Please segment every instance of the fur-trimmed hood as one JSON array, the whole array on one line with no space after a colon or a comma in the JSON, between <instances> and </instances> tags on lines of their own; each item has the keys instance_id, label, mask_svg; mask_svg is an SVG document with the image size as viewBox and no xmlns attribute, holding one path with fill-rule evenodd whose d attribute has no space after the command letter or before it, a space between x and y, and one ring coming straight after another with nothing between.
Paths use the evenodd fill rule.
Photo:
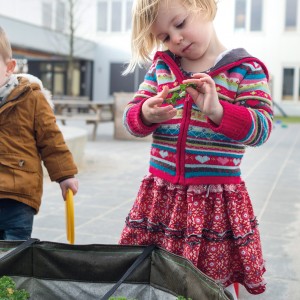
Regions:
<instances>
[{"instance_id":1,"label":"fur-trimmed hood","mask_svg":"<svg viewBox=\"0 0 300 300\"><path fill-rule=\"evenodd\" d=\"M51 92L45 88L44 87L42 81L37 77L30 74L21 73L19 74L15 74L19 81L22 81L21 78L25 78L31 84L37 84L38 86L32 85L32 88L35 89L39 88L44 96L53 110L54 106L54 104L53 104Z\"/></svg>"}]
</instances>

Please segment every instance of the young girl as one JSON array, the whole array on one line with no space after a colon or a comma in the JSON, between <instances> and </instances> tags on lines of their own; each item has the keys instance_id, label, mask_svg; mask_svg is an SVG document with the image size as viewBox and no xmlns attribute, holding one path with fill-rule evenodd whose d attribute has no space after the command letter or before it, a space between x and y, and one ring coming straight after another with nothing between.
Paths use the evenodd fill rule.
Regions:
<instances>
[{"instance_id":1,"label":"young girl","mask_svg":"<svg viewBox=\"0 0 300 300\"><path fill-rule=\"evenodd\" d=\"M121 236L120 244L133 244L142 245L155 244L169 251L187 258L202 271L227 287L236 282L243 284L250 293L257 294L265 292L265 283L262 276L265 271L257 222L245 184L241 178L240 166L246 146L258 146L267 141L272 127L272 112L267 70L263 63L250 55L243 49L228 50L219 42L212 23L217 9L215 0L136 0L133 11L132 47L133 56L126 72L132 71L137 64L149 62L151 53L161 45L169 50L157 51L143 83L126 109L124 115L125 126L131 134L142 137L153 134L149 174L143 180L135 202L126 220L126 224Z\"/></svg>"}]
</instances>

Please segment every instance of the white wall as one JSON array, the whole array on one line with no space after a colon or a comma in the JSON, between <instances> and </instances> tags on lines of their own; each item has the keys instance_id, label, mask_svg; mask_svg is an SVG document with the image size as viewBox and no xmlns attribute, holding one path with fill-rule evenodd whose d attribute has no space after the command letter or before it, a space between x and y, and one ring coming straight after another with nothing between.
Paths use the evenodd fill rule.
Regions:
<instances>
[{"instance_id":1,"label":"white wall","mask_svg":"<svg viewBox=\"0 0 300 300\"><path fill-rule=\"evenodd\" d=\"M284 32L285 0L264 0L263 27L263 32L234 32L234 26L235 0L219 0L218 11L215 21L215 25L217 33L220 39L227 48L232 48L243 47L251 54L262 60L268 68L273 81L273 99L282 106L287 113L300 115L300 100L295 100L290 102L282 101L282 75L284 67L296 67L300 70L300 0L299 0L298 29L296 32ZM111 62L127 62L130 56L130 33L125 33L101 34L97 32L97 0L78 0L75 8L76 26L76 34L86 39L92 40L98 45L94 59L95 63L94 68L94 90L93 97L98 101L109 99L109 67ZM5 15L25 21L40 25L42 24L42 11L41 0L0 0L0 14ZM29 41L36 45L37 43L43 48L43 40L37 41L36 37L27 35L26 39L20 40L23 42ZM84 41L81 52L88 51L84 49ZM53 3L57 2L53 0L44 0Z\"/></svg>"},{"instance_id":2,"label":"white wall","mask_svg":"<svg viewBox=\"0 0 300 300\"><path fill-rule=\"evenodd\" d=\"M110 77L110 63L119 63L128 62L130 55L130 40L128 35L124 35L121 37L102 37L98 47L96 56L94 72L94 99L97 101L103 101L110 99L109 90L110 85L109 81Z\"/></svg>"},{"instance_id":3,"label":"white wall","mask_svg":"<svg viewBox=\"0 0 300 300\"><path fill-rule=\"evenodd\" d=\"M37 25L42 25L41 14L42 8L41 10L42 1L40 0L8 0L10 1L4 0L0 0L0 14L4 16L10 17L15 19L28 22Z\"/></svg>"},{"instance_id":4,"label":"white wall","mask_svg":"<svg viewBox=\"0 0 300 300\"><path fill-rule=\"evenodd\" d=\"M284 110L287 114L294 115L300 115L300 100L288 102L282 100L282 91L283 67L296 67L300 68L300 1L298 1L298 30L293 32L284 32L285 1L281 0L280 1L268 0L264 0L263 28L263 32L234 32L234 21L235 1L231 0L219 0L219 7L215 23L217 33L221 41L229 48L243 47L251 54L262 60L267 67L272 78L272 84L273 100L277 102ZM275 112L279 113L276 109Z\"/></svg>"}]
</instances>

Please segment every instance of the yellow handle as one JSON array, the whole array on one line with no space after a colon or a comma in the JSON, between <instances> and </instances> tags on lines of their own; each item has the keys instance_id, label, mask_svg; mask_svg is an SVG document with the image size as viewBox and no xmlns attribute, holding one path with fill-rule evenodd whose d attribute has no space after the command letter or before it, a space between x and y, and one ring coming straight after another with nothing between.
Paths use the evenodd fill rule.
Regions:
<instances>
[{"instance_id":1,"label":"yellow handle","mask_svg":"<svg viewBox=\"0 0 300 300\"><path fill-rule=\"evenodd\" d=\"M74 207L73 194L72 190L68 189L66 195L65 205L66 207L65 212L66 210L66 224L67 240L68 240L70 244L74 244L75 237L74 228Z\"/></svg>"}]
</instances>

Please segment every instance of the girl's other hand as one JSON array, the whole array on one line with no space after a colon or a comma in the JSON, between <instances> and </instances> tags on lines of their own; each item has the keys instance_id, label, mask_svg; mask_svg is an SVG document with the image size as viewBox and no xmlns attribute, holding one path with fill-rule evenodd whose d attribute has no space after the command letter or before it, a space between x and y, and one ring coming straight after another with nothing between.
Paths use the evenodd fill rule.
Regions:
<instances>
[{"instance_id":1,"label":"girl's other hand","mask_svg":"<svg viewBox=\"0 0 300 300\"><path fill-rule=\"evenodd\" d=\"M218 94L216 90L215 82L213 80L208 74L202 73L194 74L192 79L184 80L183 82L184 84L189 83L195 84L198 88L188 87L186 90L190 95L196 104L203 113L216 124L219 125L221 122L223 115L223 108L219 101Z\"/></svg>"},{"instance_id":2,"label":"girl's other hand","mask_svg":"<svg viewBox=\"0 0 300 300\"><path fill-rule=\"evenodd\" d=\"M161 107L162 104L168 95L169 89L168 87L164 86L162 91L155 96L148 99L143 103L142 110L142 120L144 124L149 126L154 123L161 123L169 120L176 116L177 110L171 105Z\"/></svg>"}]
</instances>

